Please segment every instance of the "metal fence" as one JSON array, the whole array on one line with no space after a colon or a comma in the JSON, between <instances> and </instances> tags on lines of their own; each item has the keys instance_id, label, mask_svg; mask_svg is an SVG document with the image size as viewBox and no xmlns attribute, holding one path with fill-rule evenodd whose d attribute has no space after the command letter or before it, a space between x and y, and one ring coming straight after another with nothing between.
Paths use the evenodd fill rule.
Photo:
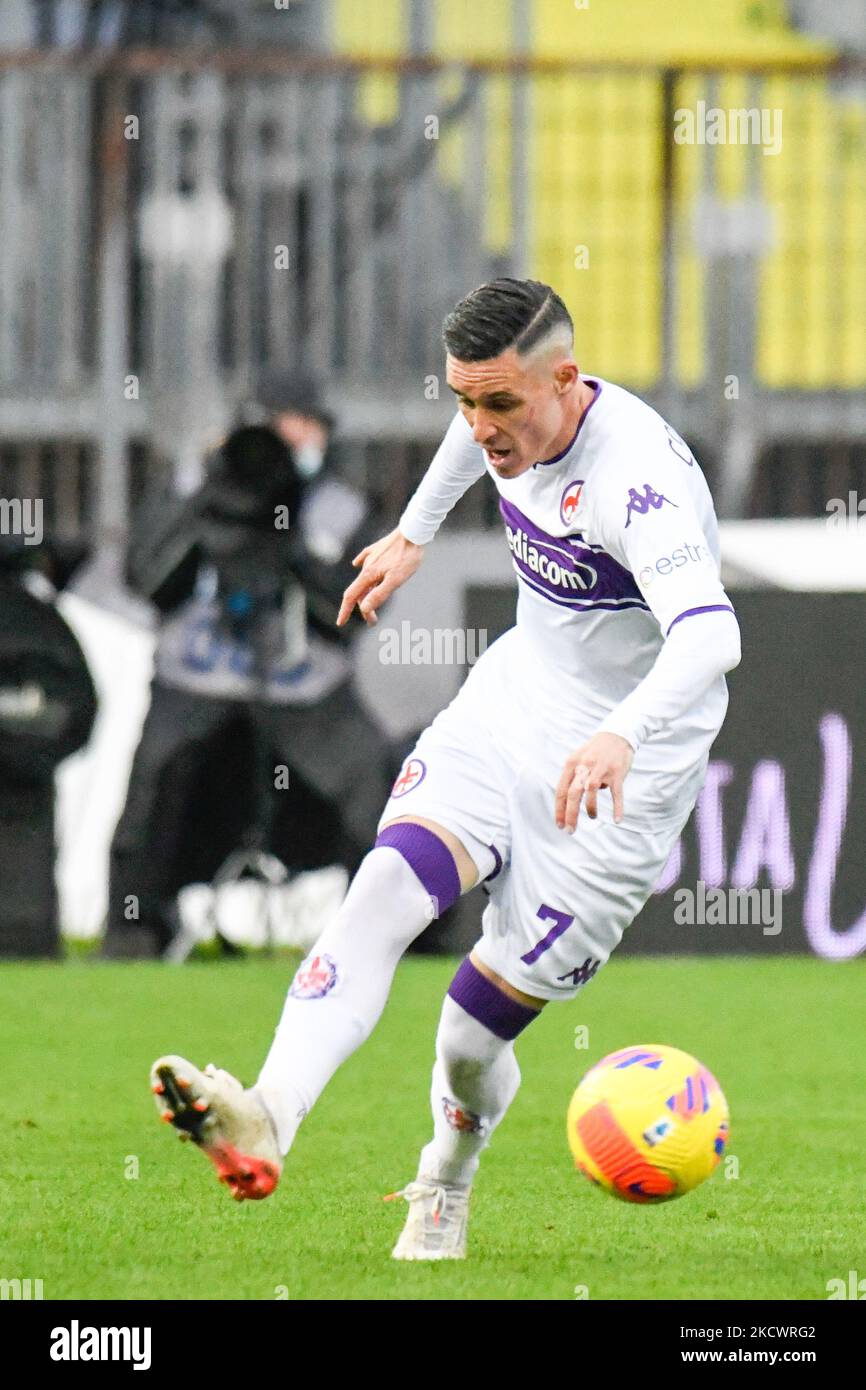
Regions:
<instances>
[{"instance_id":1,"label":"metal fence","mask_svg":"<svg viewBox=\"0 0 866 1390\"><path fill-rule=\"evenodd\" d=\"M0 487L38 487L66 531L90 524L105 544L121 545L133 503L156 469L172 469L179 487L194 483L205 443L222 429L261 366L302 366L318 375L339 418L349 467L395 514L451 415L439 337L442 316L460 295L494 273L535 274L556 284L575 312L581 365L639 390L672 417L708 460L723 515L797 507L761 473L760 458L793 444L812 451L820 471L826 445L849 479L863 470L855 445L866 427L866 86L857 70L716 73L578 68L527 61L446 65L429 60L359 62L275 55L139 52L116 55L3 55L0 69ZM686 112L706 125L706 111L743 116L745 139L714 142L697 126L682 140ZM782 112L784 148L772 154L760 113ZM484 524L483 504L468 503L465 520Z\"/></svg>"}]
</instances>

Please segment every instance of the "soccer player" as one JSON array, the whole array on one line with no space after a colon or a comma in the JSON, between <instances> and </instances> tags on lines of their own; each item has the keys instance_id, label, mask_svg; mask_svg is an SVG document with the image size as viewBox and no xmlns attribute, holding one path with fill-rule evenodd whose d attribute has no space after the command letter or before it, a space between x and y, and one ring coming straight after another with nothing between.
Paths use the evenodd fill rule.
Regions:
<instances>
[{"instance_id":1,"label":"soccer player","mask_svg":"<svg viewBox=\"0 0 866 1390\"><path fill-rule=\"evenodd\" d=\"M456 501L486 472L495 483L518 584L517 623L484 653L449 706L424 730L391 791L373 847L360 866L341 909L296 973L271 1048L255 1087L247 1090L226 1073L168 1056L155 1064L151 1080L165 1118L200 1144L237 1198L269 1195L299 1126L337 1067L367 1038L381 1014L399 957L431 921L480 880L488 893L480 940L452 979L440 1015L432 1083L433 1134L403 1195L410 1210L393 1254L398 1259L427 1260L464 1257L470 1190L481 1155L519 1088L514 1041L550 1000L569 1000L602 967L649 896L694 805L727 704L725 674L740 661L739 625L720 581L717 525L707 483L686 443L653 409L623 388L579 372L573 353L573 324L560 296L540 282L502 278L470 292L444 320L448 380L458 411L396 530L361 552L338 621L345 622L356 604L370 625L385 599L417 571L427 545Z\"/></svg>"}]
</instances>

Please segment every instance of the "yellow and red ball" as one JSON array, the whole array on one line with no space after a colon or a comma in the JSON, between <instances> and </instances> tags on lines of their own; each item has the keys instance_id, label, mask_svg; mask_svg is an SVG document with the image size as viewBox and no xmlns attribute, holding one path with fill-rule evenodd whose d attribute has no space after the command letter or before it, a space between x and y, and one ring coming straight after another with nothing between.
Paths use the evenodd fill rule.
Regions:
<instances>
[{"instance_id":1,"label":"yellow and red ball","mask_svg":"<svg viewBox=\"0 0 866 1390\"><path fill-rule=\"evenodd\" d=\"M572 1097L568 1113L568 1140L577 1167L591 1180L619 1199L641 1203L668 1201L695 1188L709 1176L721 1160L729 1133L729 1113L726 1099L715 1077L695 1057L670 1046L651 1044L626 1048L606 1056L586 1073Z\"/></svg>"}]
</instances>

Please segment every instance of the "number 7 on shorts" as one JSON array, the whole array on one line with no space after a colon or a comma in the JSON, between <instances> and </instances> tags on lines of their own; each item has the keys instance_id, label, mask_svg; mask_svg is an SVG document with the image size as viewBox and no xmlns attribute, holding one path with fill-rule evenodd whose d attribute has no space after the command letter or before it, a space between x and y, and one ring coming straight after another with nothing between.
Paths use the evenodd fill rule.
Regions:
<instances>
[{"instance_id":1,"label":"number 7 on shorts","mask_svg":"<svg viewBox=\"0 0 866 1390\"><path fill-rule=\"evenodd\" d=\"M569 927L575 918L543 903L535 914L541 921L552 921L554 924L542 939L526 953L519 958L526 964L531 965L546 951L552 946L555 942Z\"/></svg>"}]
</instances>

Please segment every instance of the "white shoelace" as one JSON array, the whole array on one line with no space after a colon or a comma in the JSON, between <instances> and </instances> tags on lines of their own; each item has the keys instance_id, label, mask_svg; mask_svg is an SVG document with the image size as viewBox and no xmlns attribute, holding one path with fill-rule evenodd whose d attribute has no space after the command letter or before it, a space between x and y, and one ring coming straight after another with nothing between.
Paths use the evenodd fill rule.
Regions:
<instances>
[{"instance_id":1,"label":"white shoelace","mask_svg":"<svg viewBox=\"0 0 866 1390\"><path fill-rule=\"evenodd\" d=\"M445 1185L416 1179L404 1188L394 1193L387 1195L384 1200L392 1200L402 1197L408 1202L412 1203L432 1195L434 1200L431 1211L434 1223L438 1228L449 1204L449 1192Z\"/></svg>"}]
</instances>

